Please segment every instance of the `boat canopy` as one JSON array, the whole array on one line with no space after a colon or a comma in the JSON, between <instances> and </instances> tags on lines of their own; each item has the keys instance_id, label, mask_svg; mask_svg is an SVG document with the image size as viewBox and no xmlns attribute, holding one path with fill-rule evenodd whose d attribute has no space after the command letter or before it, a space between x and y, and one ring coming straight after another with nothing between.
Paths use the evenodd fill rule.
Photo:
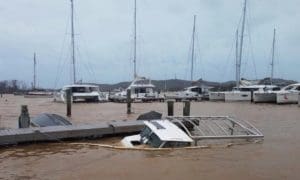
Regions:
<instances>
[{"instance_id":1,"label":"boat canopy","mask_svg":"<svg viewBox=\"0 0 300 180\"><path fill-rule=\"evenodd\" d=\"M146 126L152 130L159 138L162 141L166 141L185 142L193 142L193 140L183 131L177 126L168 120L156 120L152 121L146 121L144 122Z\"/></svg>"}]
</instances>

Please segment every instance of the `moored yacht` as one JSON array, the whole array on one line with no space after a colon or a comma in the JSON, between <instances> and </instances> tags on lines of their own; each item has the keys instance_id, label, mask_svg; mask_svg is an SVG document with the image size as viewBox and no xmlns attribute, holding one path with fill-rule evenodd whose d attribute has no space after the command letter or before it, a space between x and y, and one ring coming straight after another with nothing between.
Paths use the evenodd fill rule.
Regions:
<instances>
[{"instance_id":1,"label":"moored yacht","mask_svg":"<svg viewBox=\"0 0 300 180\"><path fill-rule=\"evenodd\" d=\"M75 84L73 85L67 85L63 87L60 91L60 92L55 94L55 101L59 101L66 102L66 90L71 89L72 95L72 102L98 102L102 101L102 102L107 100L107 98L104 94L100 92L99 87L99 86L84 84Z\"/></svg>"},{"instance_id":2,"label":"moored yacht","mask_svg":"<svg viewBox=\"0 0 300 180\"><path fill-rule=\"evenodd\" d=\"M138 101L145 102L149 101L162 100L163 98L164 97L160 97L158 93L155 90L155 86L152 84L150 79L147 79L143 77L136 77L133 82L129 85L127 89L121 92L115 94L110 97L111 100L113 101L122 102L126 101L127 97L127 90L130 90L131 95L131 99L136 102Z\"/></svg>"}]
</instances>

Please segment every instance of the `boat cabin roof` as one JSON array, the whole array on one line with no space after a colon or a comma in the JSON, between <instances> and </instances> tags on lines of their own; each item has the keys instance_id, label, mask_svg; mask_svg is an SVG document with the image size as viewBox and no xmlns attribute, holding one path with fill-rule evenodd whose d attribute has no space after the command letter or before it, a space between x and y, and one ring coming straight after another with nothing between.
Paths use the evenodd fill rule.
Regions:
<instances>
[{"instance_id":1,"label":"boat cabin roof","mask_svg":"<svg viewBox=\"0 0 300 180\"><path fill-rule=\"evenodd\" d=\"M86 84L74 84L72 85L67 85L62 88L66 88L77 87L88 87L99 88L99 86Z\"/></svg>"},{"instance_id":2,"label":"boat cabin roof","mask_svg":"<svg viewBox=\"0 0 300 180\"><path fill-rule=\"evenodd\" d=\"M153 133L154 133L159 137L161 141L167 141L186 142L193 142L193 140L183 131L177 126L168 120L155 120L151 121L146 121L144 122L147 127L151 129Z\"/></svg>"}]
</instances>

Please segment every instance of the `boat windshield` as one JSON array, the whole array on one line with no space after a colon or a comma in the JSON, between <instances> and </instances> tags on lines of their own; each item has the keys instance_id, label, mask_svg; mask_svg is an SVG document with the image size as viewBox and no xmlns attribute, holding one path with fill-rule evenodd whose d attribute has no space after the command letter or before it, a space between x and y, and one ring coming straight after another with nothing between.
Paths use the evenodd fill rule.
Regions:
<instances>
[{"instance_id":1,"label":"boat windshield","mask_svg":"<svg viewBox=\"0 0 300 180\"><path fill-rule=\"evenodd\" d=\"M168 141L168 143L167 141L163 147L164 148L172 148L187 147L191 145L191 143L189 142L182 142L172 141Z\"/></svg>"},{"instance_id":2,"label":"boat windshield","mask_svg":"<svg viewBox=\"0 0 300 180\"><path fill-rule=\"evenodd\" d=\"M151 130L149 127L145 127L141 132L140 134L142 139L145 137L148 139L152 131Z\"/></svg>"},{"instance_id":3,"label":"boat windshield","mask_svg":"<svg viewBox=\"0 0 300 180\"><path fill-rule=\"evenodd\" d=\"M159 138L155 133L152 133L149 138L148 144L152 147L157 148L159 148L161 146L162 142Z\"/></svg>"},{"instance_id":4,"label":"boat windshield","mask_svg":"<svg viewBox=\"0 0 300 180\"><path fill-rule=\"evenodd\" d=\"M99 91L99 88L97 87L72 87L72 92L75 93L79 93L90 92Z\"/></svg>"}]
</instances>

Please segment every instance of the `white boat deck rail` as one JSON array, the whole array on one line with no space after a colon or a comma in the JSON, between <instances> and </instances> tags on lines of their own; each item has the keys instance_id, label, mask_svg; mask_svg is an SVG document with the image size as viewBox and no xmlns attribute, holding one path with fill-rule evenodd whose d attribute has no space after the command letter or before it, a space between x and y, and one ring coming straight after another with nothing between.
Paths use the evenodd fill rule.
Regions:
<instances>
[{"instance_id":1,"label":"white boat deck rail","mask_svg":"<svg viewBox=\"0 0 300 180\"><path fill-rule=\"evenodd\" d=\"M182 117L168 117L166 118L181 127L195 142L202 140L208 140L241 139L251 140L252 139L263 139L264 135L255 127L247 121L234 119L233 117L227 116L204 116L186 117L180 116Z\"/></svg>"}]
</instances>

